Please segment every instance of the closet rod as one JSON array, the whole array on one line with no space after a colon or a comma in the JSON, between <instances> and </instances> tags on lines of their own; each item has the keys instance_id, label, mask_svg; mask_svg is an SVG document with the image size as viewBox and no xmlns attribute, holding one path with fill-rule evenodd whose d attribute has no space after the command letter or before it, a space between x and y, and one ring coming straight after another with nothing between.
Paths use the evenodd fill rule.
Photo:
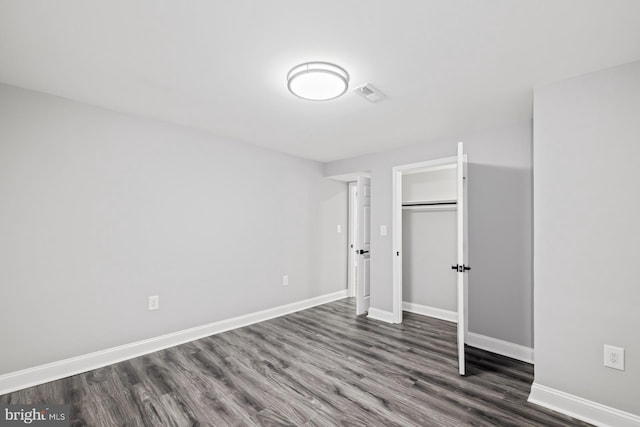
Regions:
<instances>
[{"instance_id":1,"label":"closet rod","mask_svg":"<svg viewBox=\"0 0 640 427\"><path fill-rule=\"evenodd\" d=\"M456 201L442 201L438 202L413 202L403 203L402 205L403 207L420 206L441 206L452 205L456 205Z\"/></svg>"}]
</instances>

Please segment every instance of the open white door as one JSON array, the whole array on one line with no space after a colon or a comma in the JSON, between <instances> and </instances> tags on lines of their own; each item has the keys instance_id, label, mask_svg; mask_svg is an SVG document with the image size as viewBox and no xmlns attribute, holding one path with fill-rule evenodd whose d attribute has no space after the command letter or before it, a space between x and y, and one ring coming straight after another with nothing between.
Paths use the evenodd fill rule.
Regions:
<instances>
[{"instance_id":1,"label":"open white door","mask_svg":"<svg viewBox=\"0 0 640 427\"><path fill-rule=\"evenodd\" d=\"M371 179L366 177L357 177L357 229L356 250L358 254L357 273L356 302L356 314L359 315L366 313L370 305L370 242L371 238L370 227L371 187Z\"/></svg>"},{"instance_id":2,"label":"open white door","mask_svg":"<svg viewBox=\"0 0 640 427\"><path fill-rule=\"evenodd\" d=\"M465 342L467 326L467 273L468 268L467 234L467 161L462 142L459 142L457 152L457 265L453 267L457 270L457 313L458 317L457 328L459 371L460 375L465 375Z\"/></svg>"}]
</instances>

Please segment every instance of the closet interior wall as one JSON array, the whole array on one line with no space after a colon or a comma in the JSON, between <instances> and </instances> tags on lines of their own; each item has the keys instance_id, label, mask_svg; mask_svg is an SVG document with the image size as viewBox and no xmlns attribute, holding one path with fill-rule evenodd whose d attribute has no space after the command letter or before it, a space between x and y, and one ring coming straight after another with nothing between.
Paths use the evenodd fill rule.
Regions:
<instances>
[{"instance_id":1,"label":"closet interior wall","mask_svg":"<svg viewBox=\"0 0 640 427\"><path fill-rule=\"evenodd\" d=\"M403 298L405 302L456 313L456 277L450 266L456 264L456 165L447 165L420 172L403 175L402 187L403 203L402 232L403 260Z\"/></svg>"}]
</instances>

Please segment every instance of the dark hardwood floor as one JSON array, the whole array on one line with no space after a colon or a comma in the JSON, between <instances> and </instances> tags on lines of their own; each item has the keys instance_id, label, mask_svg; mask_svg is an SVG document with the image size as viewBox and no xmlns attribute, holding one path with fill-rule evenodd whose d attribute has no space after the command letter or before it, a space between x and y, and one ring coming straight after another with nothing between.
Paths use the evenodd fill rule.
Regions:
<instances>
[{"instance_id":1,"label":"dark hardwood floor","mask_svg":"<svg viewBox=\"0 0 640 427\"><path fill-rule=\"evenodd\" d=\"M212 426L275 425L320 426L352 425L361 426L582 426L586 424L526 402L534 373L531 365L467 346L467 377L458 377L455 332L454 324L406 312L403 325L391 325L355 316L354 300L346 299L254 325L227 332L71 377L0 396L0 404L70 404L72 425L108 426L184 426L191 425Z\"/></svg>"}]
</instances>

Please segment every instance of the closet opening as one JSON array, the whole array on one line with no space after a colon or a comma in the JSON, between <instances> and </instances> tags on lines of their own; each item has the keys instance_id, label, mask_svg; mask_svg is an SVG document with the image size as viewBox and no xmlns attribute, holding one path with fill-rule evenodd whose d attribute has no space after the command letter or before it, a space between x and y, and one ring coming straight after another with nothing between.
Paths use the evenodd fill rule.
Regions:
<instances>
[{"instance_id":1,"label":"closet opening","mask_svg":"<svg viewBox=\"0 0 640 427\"><path fill-rule=\"evenodd\" d=\"M371 171L358 171L350 173L331 176L327 178L347 183L348 187L348 228L347 251L348 255L347 262L347 296L356 298L356 315L368 314L370 297L370 277L369 273L370 265L370 239L371 235L370 222L371 194Z\"/></svg>"}]
</instances>

